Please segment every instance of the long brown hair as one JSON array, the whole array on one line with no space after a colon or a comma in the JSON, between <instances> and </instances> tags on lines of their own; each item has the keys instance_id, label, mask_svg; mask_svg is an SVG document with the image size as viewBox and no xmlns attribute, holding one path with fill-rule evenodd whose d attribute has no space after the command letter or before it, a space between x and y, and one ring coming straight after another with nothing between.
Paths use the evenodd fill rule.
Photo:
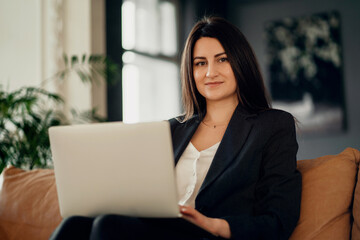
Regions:
<instances>
[{"instance_id":1,"label":"long brown hair","mask_svg":"<svg viewBox=\"0 0 360 240\"><path fill-rule=\"evenodd\" d=\"M191 31L187 39L182 56L181 67L182 97L183 105L185 111L184 118L184 122L195 114L198 114L200 118L203 118L206 112L206 102L204 97L198 92L193 75L193 49L197 40L203 37L208 37L215 38L220 42L226 53L237 81L237 93L240 103L249 113L254 113L271 108L271 105L265 88L263 79L254 52L245 37L238 28L223 18L217 17L205 17L197 22Z\"/></svg>"}]
</instances>

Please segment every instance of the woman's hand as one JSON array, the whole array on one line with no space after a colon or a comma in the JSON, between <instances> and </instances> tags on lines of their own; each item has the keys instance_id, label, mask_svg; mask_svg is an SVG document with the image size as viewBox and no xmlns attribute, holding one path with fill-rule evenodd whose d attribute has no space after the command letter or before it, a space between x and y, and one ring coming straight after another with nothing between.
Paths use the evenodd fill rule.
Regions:
<instances>
[{"instance_id":1,"label":"woman's hand","mask_svg":"<svg viewBox=\"0 0 360 240\"><path fill-rule=\"evenodd\" d=\"M225 220L217 218L210 218L205 216L199 212L195 209L189 206L180 206L180 211L183 216L184 219L202 228L216 236L220 236L224 238L228 238L228 240L231 236L230 228L228 222Z\"/></svg>"}]
</instances>

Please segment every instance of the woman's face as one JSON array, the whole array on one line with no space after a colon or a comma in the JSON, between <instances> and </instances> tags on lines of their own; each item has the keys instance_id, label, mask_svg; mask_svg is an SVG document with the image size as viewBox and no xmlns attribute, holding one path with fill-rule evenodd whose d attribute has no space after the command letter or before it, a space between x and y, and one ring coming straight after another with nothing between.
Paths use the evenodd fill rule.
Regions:
<instances>
[{"instance_id":1,"label":"woman's face","mask_svg":"<svg viewBox=\"0 0 360 240\"><path fill-rule=\"evenodd\" d=\"M232 69L224 49L221 44L216 38L202 37L195 43L193 51L193 74L197 89L201 95L205 98L208 103L211 101L222 101L227 100L234 101L238 101L236 90L237 86L236 80Z\"/></svg>"}]
</instances>

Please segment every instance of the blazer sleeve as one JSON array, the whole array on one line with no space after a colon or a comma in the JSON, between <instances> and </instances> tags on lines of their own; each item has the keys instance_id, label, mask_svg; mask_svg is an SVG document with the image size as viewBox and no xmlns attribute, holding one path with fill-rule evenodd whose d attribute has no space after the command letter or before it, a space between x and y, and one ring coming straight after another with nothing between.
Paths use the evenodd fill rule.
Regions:
<instances>
[{"instance_id":1,"label":"blazer sleeve","mask_svg":"<svg viewBox=\"0 0 360 240\"><path fill-rule=\"evenodd\" d=\"M268 127L274 128L266 143L262 153L262 166L260 170L260 177L255 190L255 202L252 216L242 215L223 217L229 223L232 235L232 239L288 239L297 224L300 212L301 186L301 176L296 167L296 157L298 146L296 138L294 119L290 114L284 112L278 119L270 120L275 123Z\"/></svg>"}]
</instances>

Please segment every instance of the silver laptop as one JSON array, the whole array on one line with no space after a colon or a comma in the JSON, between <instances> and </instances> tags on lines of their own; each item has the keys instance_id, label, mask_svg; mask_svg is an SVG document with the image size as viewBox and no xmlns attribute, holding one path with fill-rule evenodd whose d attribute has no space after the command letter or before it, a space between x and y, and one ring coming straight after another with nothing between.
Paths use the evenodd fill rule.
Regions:
<instances>
[{"instance_id":1,"label":"silver laptop","mask_svg":"<svg viewBox=\"0 0 360 240\"><path fill-rule=\"evenodd\" d=\"M130 124L118 123L103 123L53 127L49 129L51 148L54 164L55 175L61 215L65 217L74 215L87 216L96 216L102 214L117 214L138 217L180 217L174 171L173 154L169 121L157 122Z\"/></svg>"}]
</instances>

